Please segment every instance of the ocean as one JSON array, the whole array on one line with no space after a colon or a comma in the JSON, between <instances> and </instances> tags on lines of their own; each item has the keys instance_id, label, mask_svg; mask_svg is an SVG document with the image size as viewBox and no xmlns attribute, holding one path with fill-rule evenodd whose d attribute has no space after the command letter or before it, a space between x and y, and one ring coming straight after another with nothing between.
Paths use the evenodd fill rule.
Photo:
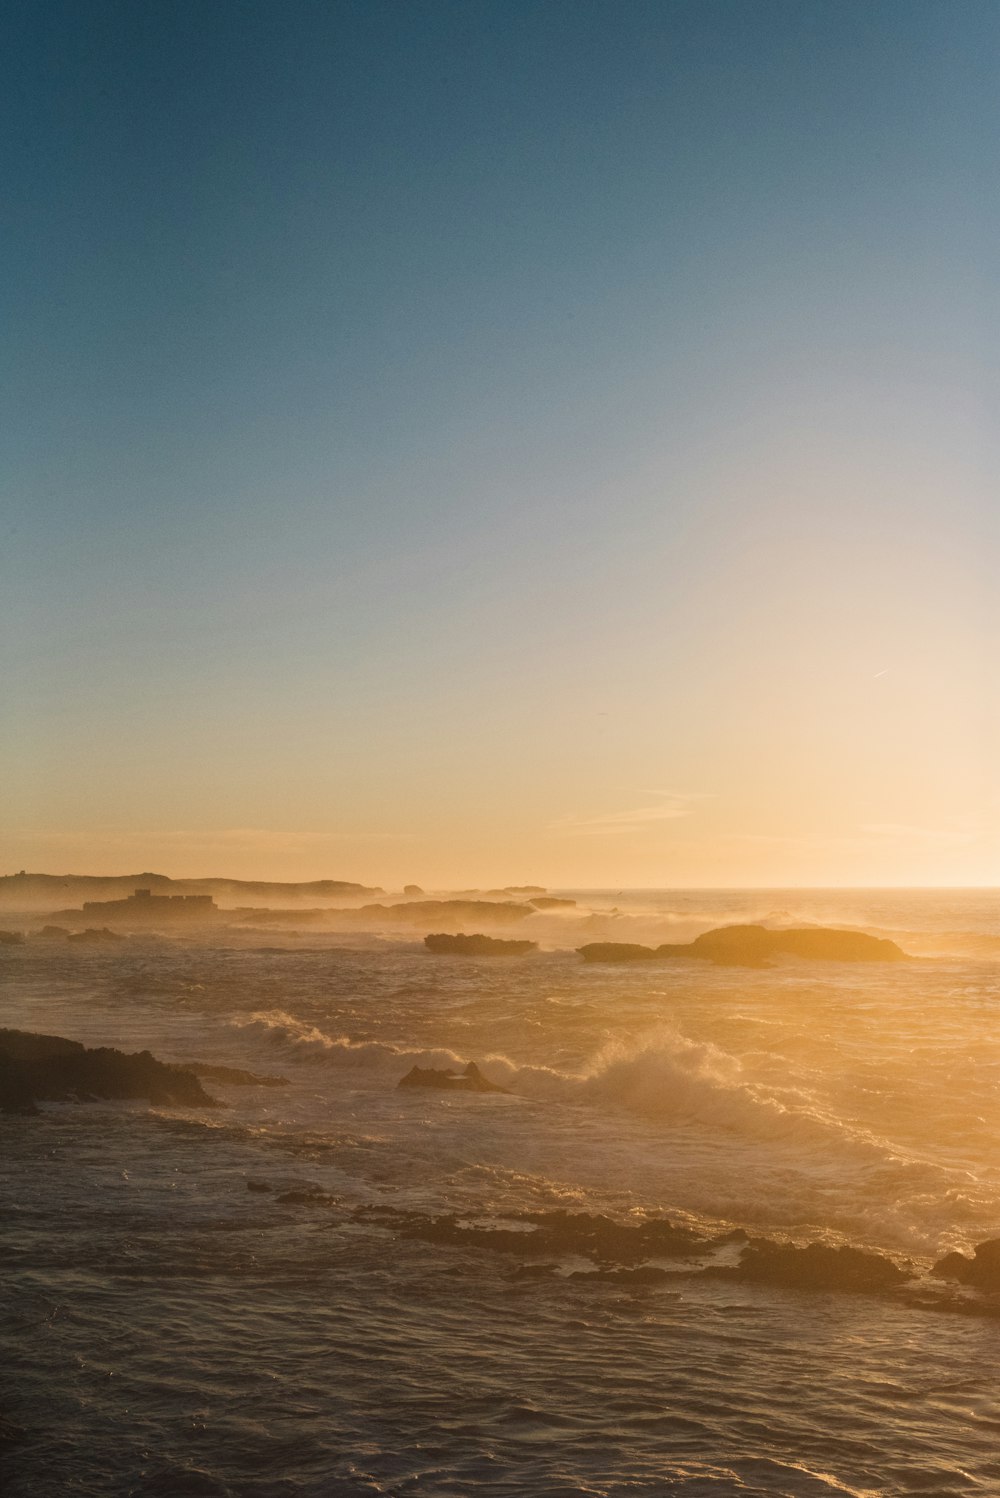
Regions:
<instances>
[{"instance_id":1,"label":"ocean","mask_svg":"<svg viewBox=\"0 0 1000 1498\"><path fill-rule=\"evenodd\" d=\"M191 1112L136 1103L44 1104L38 1117L0 1117L3 1258L0 1411L19 1431L0 1457L5 1498L225 1495L252 1498L393 1494L616 1498L620 1495L931 1495L1000 1494L1000 1324L988 1305L939 1287L923 1298L781 1288L727 1276L747 1235L875 1250L923 1275L938 1256L1000 1235L1000 912L995 891L612 891L560 891L578 904L519 924L541 949L521 959L435 956L405 932L225 931L195 939L143 936L93 949L36 939L0 949L4 1025L286 1078L284 1087L204 1086L226 1106ZM589 940L684 941L711 927L744 920L853 927L898 941L910 960L883 964L781 960L761 969L688 962L624 966L584 964L573 949ZM648 1276L595 1259L578 1228L600 1218L633 1230L661 1217L719 1243L705 1255L665 1257ZM411 1066L459 1069L472 1060L504 1093L398 1088ZM561 1250L532 1253L532 1231L559 1224Z\"/></svg>"}]
</instances>

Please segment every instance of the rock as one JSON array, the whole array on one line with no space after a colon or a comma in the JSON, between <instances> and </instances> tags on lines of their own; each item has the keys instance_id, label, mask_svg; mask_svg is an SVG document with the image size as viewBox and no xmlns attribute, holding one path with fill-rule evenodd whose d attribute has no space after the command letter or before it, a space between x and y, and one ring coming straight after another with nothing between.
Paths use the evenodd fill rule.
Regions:
<instances>
[{"instance_id":1,"label":"rock","mask_svg":"<svg viewBox=\"0 0 1000 1498\"><path fill-rule=\"evenodd\" d=\"M894 942L861 932L822 928L773 930L757 925L734 925L705 932L689 944L663 944L656 948L620 943L592 943L577 950L586 962L634 962L656 960L693 959L710 961L716 964L761 967L772 957L786 955L802 958L833 961L899 961L907 956Z\"/></svg>"},{"instance_id":2,"label":"rock","mask_svg":"<svg viewBox=\"0 0 1000 1498\"><path fill-rule=\"evenodd\" d=\"M4 930L0 930L0 945L19 945L24 943L25 940L24 933Z\"/></svg>"},{"instance_id":3,"label":"rock","mask_svg":"<svg viewBox=\"0 0 1000 1498\"><path fill-rule=\"evenodd\" d=\"M89 944L113 944L126 939L122 934L116 933L106 928L88 928L82 931L68 936L69 942Z\"/></svg>"},{"instance_id":4,"label":"rock","mask_svg":"<svg viewBox=\"0 0 1000 1498\"><path fill-rule=\"evenodd\" d=\"M722 927L703 934L690 944L691 955L706 956L715 961L758 961L777 954L831 961L896 961L906 956L894 942L861 932L824 928L771 930L757 925Z\"/></svg>"},{"instance_id":5,"label":"rock","mask_svg":"<svg viewBox=\"0 0 1000 1498\"><path fill-rule=\"evenodd\" d=\"M546 896L531 898L528 903L536 909L541 911L546 910L575 908L578 902L574 899Z\"/></svg>"},{"instance_id":6,"label":"rock","mask_svg":"<svg viewBox=\"0 0 1000 1498\"><path fill-rule=\"evenodd\" d=\"M113 1048L86 1049L82 1044L62 1038L6 1029L0 1031L0 1111L32 1113L38 1101L91 1101L95 1099L145 1099L153 1104L198 1107L218 1106L190 1071L158 1061L147 1051L129 1055Z\"/></svg>"},{"instance_id":7,"label":"rock","mask_svg":"<svg viewBox=\"0 0 1000 1498\"><path fill-rule=\"evenodd\" d=\"M404 896L424 897L425 891L419 885L413 884L406 884L403 889Z\"/></svg>"},{"instance_id":8,"label":"rock","mask_svg":"<svg viewBox=\"0 0 1000 1498\"><path fill-rule=\"evenodd\" d=\"M958 1252L949 1253L936 1263L930 1272L935 1277L955 1280L976 1289L988 1292L1000 1292L1000 1239L991 1239L976 1245L972 1259Z\"/></svg>"},{"instance_id":9,"label":"rock","mask_svg":"<svg viewBox=\"0 0 1000 1498\"><path fill-rule=\"evenodd\" d=\"M424 943L428 950L434 953L467 956L518 956L537 949L537 943L529 940L509 940L494 938L479 933L467 935L463 934L452 935L443 933L425 935Z\"/></svg>"},{"instance_id":10,"label":"rock","mask_svg":"<svg viewBox=\"0 0 1000 1498\"><path fill-rule=\"evenodd\" d=\"M419 1087L442 1090L507 1093L508 1089L493 1083L482 1074L474 1062L470 1062L460 1074L450 1070L414 1067L397 1083L399 1088Z\"/></svg>"},{"instance_id":11,"label":"rock","mask_svg":"<svg viewBox=\"0 0 1000 1498\"><path fill-rule=\"evenodd\" d=\"M894 1289L912 1279L913 1275L882 1255L845 1246L837 1248L815 1243L800 1247L769 1242L765 1240L744 1248L738 1267L732 1273L742 1281L771 1284L792 1288L825 1291L879 1292Z\"/></svg>"},{"instance_id":12,"label":"rock","mask_svg":"<svg viewBox=\"0 0 1000 1498\"><path fill-rule=\"evenodd\" d=\"M935 1278L946 1279L962 1282L966 1282L973 1263L971 1259L959 1252L951 1251L933 1265L930 1271L931 1276Z\"/></svg>"},{"instance_id":13,"label":"rock","mask_svg":"<svg viewBox=\"0 0 1000 1498\"><path fill-rule=\"evenodd\" d=\"M55 940L67 940L71 934L69 929L58 925L46 924L36 934L36 939Z\"/></svg>"},{"instance_id":14,"label":"rock","mask_svg":"<svg viewBox=\"0 0 1000 1498\"><path fill-rule=\"evenodd\" d=\"M654 949L637 944L604 942L587 944L577 950L586 962L609 963L626 963L650 961L656 958L658 954Z\"/></svg>"}]
</instances>

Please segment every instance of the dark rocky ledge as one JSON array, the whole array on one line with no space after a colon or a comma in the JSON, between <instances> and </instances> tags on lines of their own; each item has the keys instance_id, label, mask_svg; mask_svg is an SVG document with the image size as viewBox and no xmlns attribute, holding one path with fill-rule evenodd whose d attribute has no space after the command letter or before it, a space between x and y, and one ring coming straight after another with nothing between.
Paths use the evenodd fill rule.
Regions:
<instances>
[{"instance_id":1,"label":"dark rocky ledge","mask_svg":"<svg viewBox=\"0 0 1000 1498\"><path fill-rule=\"evenodd\" d=\"M1000 1238L979 1244L973 1258L953 1252L940 1261L926 1274L890 1255L848 1245L834 1246L813 1241L803 1245L752 1236L742 1229L706 1235L664 1217L639 1217L623 1222L602 1215L559 1210L497 1214L429 1214L376 1204L350 1210L350 1220L381 1228L399 1237L476 1255L486 1252L512 1262L512 1276L519 1281L573 1281L581 1284L650 1287L669 1282L704 1279L799 1293L868 1295L899 1308L1000 1320ZM320 1187L311 1185L278 1194L272 1183L247 1181L249 1192L272 1193L272 1201L328 1210L341 1204ZM955 1289L934 1283L942 1279L958 1281Z\"/></svg>"},{"instance_id":2,"label":"dark rocky ledge","mask_svg":"<svg viewBox=\"0 0 1000 1498\"><path fill-rule=\"evenodd\" d=\"M887 1256L847 1246L832 1247L814 1242L804 1246L780 1244L765 1240L748 1245L742 1252L739 1264L734 1269L715 1271L745 1282L760 1283L807 1290L865 1292L893 1290L914 1278L912 1272L901 1268Z\"/></svg>"},{"instance_id":3,"label":"dark rocky ledge","mask_svg":"<svg viewBox=\"0 0 1000 1498\"><path fill-rule=\"evenodd\" d=\"M520 956L537 949L537 943L531 940L501 939L478 933L467 935L463 933L452 935L443 933L425 935L424 943L428 950L433 953L466 956Z\"/></svg>"},{"instance_id":4,"label":"dark rocky ledge","mask_svg":"<svg viewBox=\"0 0 1000 1498\"><path fill-rule=\"evenodd\" d=\"M513 1213L503 1218L464 1218L455 1214L432 1216L371 1207L357 1214L391 1228L402 1237L453 1247L483 1249L522 1260L517 1277L539 1279L557 1275L599 1282L657 1283L683 1274L804 1291L893 1295L916 1278L909 1267L902 1267L889 1256L848 1246L832 1247L815 1242L802 1246L749 1237L742 1229L708 1237L663 1217L621 1223L603 1215L561 1211ZM589 1259L589 1268L567 1270L566 1259ZM721 1250L726 1256L740 1249L737 1263L718 1263ZM675 1269L664 1267L663 1260L686 1260Z\"/></svg>"},{"instance_id":5,"label":"dark rocky ledge","mask_svg":"<svg viewBox=\"0 0 1000 1498\"><path fill-rule=\"evenodd\" d=\"M721 965L764 966L770 958L782 955L828 961L872 961L883 962L904 960L907 956L896 943L861 932L817 927L781 930L771 930L759 925L735 925L707 931L688 944L663 944L656 948L624 943L592 943L577 949L585 961L609 963L664 961L683 959L705 960Z\"/></svg>"},{"instance_id":6,"label":"dark rocky ledge","mask_svg":"<svg viewBox=\"0 0 1000 1498\"><path fill-rule=\"evenodd\" d=\"M129 1055L113 1048L86 1049L82 1044L63 1038L2 1028L0 1032L0 1112L31 1114L39 1101L78 1101L144 1099L154 1104L193 1107L220 1106L204 1090L191 1070L159 1061L147 1051Z\"/></svg>"},{"instance_id":7,"label":"dark rocky ledge","mask_svg":"<svg viewBox=\"0 0 1000 1498\"><path fill-rule=\"evenodd\" d=\"M458 1090L485 1093L507 1093L508 1089L492 1082L482 1074L474 1062L470 1062L460 1074L447 1069L421 1068L415 1065L397 1084L399 1088L423 1088L452 1091Z\"/></svg>"}]
</instances>

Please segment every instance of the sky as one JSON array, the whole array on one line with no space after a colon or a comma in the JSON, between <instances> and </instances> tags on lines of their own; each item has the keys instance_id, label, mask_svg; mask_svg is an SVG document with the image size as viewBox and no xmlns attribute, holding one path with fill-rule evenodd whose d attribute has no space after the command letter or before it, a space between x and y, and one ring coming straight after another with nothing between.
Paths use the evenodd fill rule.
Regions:
<instances>
[{"instance_id":1,"label":"sky","mask_svg":"<svg viewBox=\"0 0 1000 1498\"><path fill-rule=\"evenodd\" d=\"M991 0L579 0L169 0L26 0L6 12L0 58L2 397L0 452L0 872L159 872L442 886L534 881L561 887L1000 883L997 416L1000 10Z\"/></svg>"}]
</instances>

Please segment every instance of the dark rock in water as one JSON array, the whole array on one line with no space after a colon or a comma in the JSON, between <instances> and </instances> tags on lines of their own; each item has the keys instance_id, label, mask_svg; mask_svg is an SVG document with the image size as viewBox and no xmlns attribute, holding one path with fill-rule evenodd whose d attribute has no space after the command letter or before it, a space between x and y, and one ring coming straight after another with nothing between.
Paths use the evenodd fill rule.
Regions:
<instances>
[{"instance_id":1,"label":"dark rock in water","mask_svg":"<svg viewBox=\"0 0 1000 1498\"><path fill-rule=\"evenodd\" d=\"M830 961L896 961L906 956L894 942L861 932L823 928L773 930L753 925L738 925L705 932L690 944L691 955L706 956L715 961L755 961L779 954Z\"/></svg>"},{"instance_id":2,"label":"dark rock in water","mask_svg":"<svg viewBox=\"0 0 1000 1498\"><path fill-rule=\"evenodd\" d=\"M507 1093L508 1089L491 1082L480 1071L474 1062L470 1062L460 1074L446 1069L422 1068L415 1066L396 1084L401 1088L419 1087L442 1090Z\"/></svg>"},{"instance_id":3,"label":"dark rock in water","mask_svg":"<svg viewBox=\"0 0 1000 1498\"><path fill-rule=\"evenodd\" d=\"M653 1258L691 1257L710 1241L663 1218L623 1224L599 1214L573 1213L560 1210L545 1212L517 1212L499 1219L470 1220L453 1214L435 1217L380 1208L362 1209L359 1215L385 1222L404 1237L456 1247L486 1249L523 1258L581 1256L589 1259L602 1269L634 1268Z\"/></svg>"},{"instance_id":4,"label":"dark rock in water","mask_svg":"<svg viewBox=\"0 0 1000 1498\"><path fill-rule=\"evenodd\" d=\"M413 884L406 884L403 889L404 896L419 897L424 897L425 891L419 885Z\"/></svg>"},{"instance_id":5,"label":"dark rock in water","mask_svg":"<svg viewBox=\"0 0 1000 1498\"><path fill-rule=\"evenodd\" d=\"M974 1288L988 1292L1000 1291L1000 1239L992 1239L976 1245L973 1259L955 1251L948 1254L935 1264L930 1272L933 1277L954 1280Z\"/></svg>"},{"instance_id":6,"label":"dark rock in water","mask_svg":"<svg viewBox=\"0 0 1000 1498\"><path fill-rule=\"evenodd\" d=\"M24 943L25 940L24 933L4 930L0 930L0 945L19 945Z\"/></svg>"},{"instance_id":7,"label":"dark rock in water","mask_svg":"<svg viewBox=\"0 0 1000 1498\"><path fill-rule=\"evenodd\" d=\"M154 1104L199 1107L218 1106L190 1071L158 1061L147 1051L130 1055L113 1048L86 1049L82 1044L64 1038L6 1029L0 1031L0 1112L32 1113L38 1101L91 1101L97 1099L145 1099Z\"/></svg>"},{"instance_id":8,"label":"dark rock in water","mask_svg":"<svg viewBox=\"0 0 1000 1498\"><path fill-rule=\"evenodd\" d=\"M951 1251L933 1265L930 1271L930 1275L935 1278L954 1280L960 1282L965 1282L973 1263L972 1259L957 1251Z\"/></svg>"},{"instance_id":9,"label":"dark rock in water","mask_svg":"<svg viewBox=\"0 0 1000 1498\"><path fill-rule=\"evenodd\" d=\"M114 932L107 928L88 928L83 931L69 935L68 940L75 943L92 944L111 944L126 940L123 935Z\"/></svg>"},{"instance_id":10,"label":"dark rock in water","mask_svg":"<svg viewBox=\"0 0 1000 1498\"><path fill-rule=\"evenodd\" d=\"M616 943L594 943L578 949L586 962L633 962L655 960L692 959L705 960L722 965L763 967L770 958L781 955L828 961L899 961L907 956L894 942L861 932L822 928L773 930L757 925L735 925L705 932L689 944L663 944L656 948Z\"/></svg>"},{"instance_id":11,"label":"dark rock in water","mask_svg":"<svg viewBox=\"0 0 1000 1498\"><path fill-rule=\"evenodd\" d=\"M740 1280L808 1290L831 1291L880 1292L893 1289L912 1279L913 1275L884 1256L850 1247L833 1248L816 1243L800 1247L765 1241L744 1248L738 1268L729 1272Z\"/></svg>"},{"instance_id":12,"label":"dark rock in water","mask_svg":"<svg viewBox=\"0 0 1000 1498\"><path fill-rule=\"evenodd\" d=\"M262 1086L273 1087L290 1085L289 1079L280 1076L260 1075L241 1069L227 1066L195 1062L184 1062L183 1067L197 1076L213 1082L234 1086Z\"/></svg>"},{"instance_id":13,"label":"dark rock in water","mask_svg":"<svg viewBox=\"0 0 1000 1498\"><path fill-rule=\"evenodd\" d=\"M578 949L579 954L587 962L614 963L653 961L658 955L655 949L636 944L622 943L590 943Z\"/></svg>"},{"instance_id":14,"label":"dark rock in water","mask_svg":"<svg viewBox=\"0 0 1000 1498\"><path fill-rule=\"evenodd\" d=\"M483 934L456 934L435 933L425 936L424 943L430 952L466 956L518 956L537 949L537 943L529 940L509 940L493 938Z\"/></svg>"},{"instance_id":15,"label":"dark rock in water","mask_svg":"<svg viewBox=\"0 0 1000 1498\"><path fill-rule=\"evenodd\" d=\"M529 904L540 911L564 908L574 908L578 905L575 899L550 896L539 896L529 900Z\"/></svg>"},{"instance_id":16,"label":"dark rock in water","mask_svg":"<svg viewBox=\"0 0 1000 1498\"><path fill-rule=\"evenodd\" d=\"M67 940L71 934L69 929L58 925L46 924L36 934L36 939L53 940Z\"/></svg>"},{"instance_id":17,"label":"dark rock in water","mask_svg":"<svg viewBox=\"0 0 1000 1498\"><path fill-rule=\"evenodd\" d=\"M254 1180L248 1179L246 1184L247 1190L253 1193L269 1193L273 1191L273 1187L267 1183Z\"/></svg>"}]
</instances>

